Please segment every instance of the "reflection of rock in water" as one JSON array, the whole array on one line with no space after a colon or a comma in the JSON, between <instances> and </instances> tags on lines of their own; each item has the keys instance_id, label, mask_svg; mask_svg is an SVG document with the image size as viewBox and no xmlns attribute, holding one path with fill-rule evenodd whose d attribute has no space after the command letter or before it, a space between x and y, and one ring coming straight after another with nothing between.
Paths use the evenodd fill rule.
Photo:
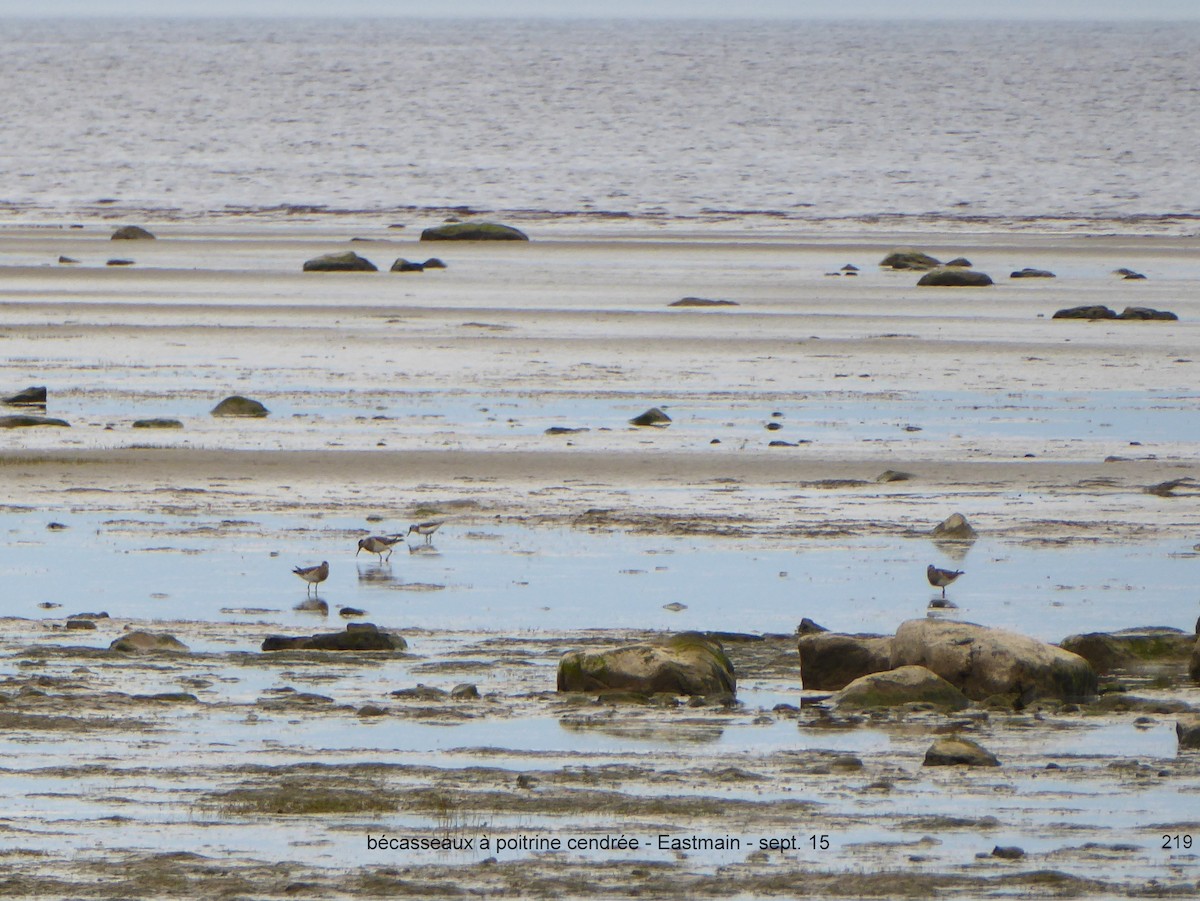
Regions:
<instances>
[{"instance_id":1,"label":"reflection of rock in water","mask_svg":"<svg viewBox=\"0 0 1200 901\"><path fill-rule=\"evenodd\" d=\"M389 566L370 565L358 567L357 574L359 583L385 584L395 581L395 576L393 575Z\"/></svg>"},{"instance_id":2,"label":"reflection of rock in water","mask_svg":"<svg viewBox=\"0 0 1200 901\"><path fill-rule=\"evenodd\" d=\"M415 546L410 545L408 549L411 555L437 555L440 553L433 544L420 544Z\"/></svg>"},{"instance_id":3,"label":"reflection of rock in water","mask_svg":"<svg viewBox=\"0 0 1200 901\"><path fill-rule=\"evenodd\" d=\"M637 721L618 719L606 715L596 716L570 716L559 719L560 728L575 732L593 732L617 738L651 742L703 744L719 741L725 731L722 727L705 724L690 724Z\"/></svg>"},{"instance_id":4,"label":"reflection of rock in water","mask_svg":"<svg viewBox=\"0 0 1200 901\"><path fill-rule=\"evenodd\" d=\"M934 539L933 542L939 551L956 563L961 563L967 556L974 543L975 538L950 540L940 539Z\"/></svg>"},{"instance_id":5,"label":"reflection of rock in water","mask_svg":"<svg viewBox=\"0 0 1200 901\"><path fill-rule=\"evenodd\" d=\"M294 606L295 611L312 613L320 615L328 615L328 605L326 601L318 598L311 598Z\"/></svg>"}]
</instances>

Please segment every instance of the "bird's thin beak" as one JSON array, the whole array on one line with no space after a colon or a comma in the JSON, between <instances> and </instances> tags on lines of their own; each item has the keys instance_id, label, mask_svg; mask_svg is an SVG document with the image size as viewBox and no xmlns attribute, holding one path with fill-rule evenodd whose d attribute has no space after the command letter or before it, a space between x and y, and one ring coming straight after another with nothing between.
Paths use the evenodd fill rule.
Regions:
<instances>
[{"instance_id":1,"label":"bird's thin beak","mask_svg":"<svg viewBox=\"0 0 1200 901\"><path fill-rule=\"evenodd\" d=\"M357 557L359 553L362 549L360 545L356 551L356 552L355 556Z\"/></svg>"}]
</instances>

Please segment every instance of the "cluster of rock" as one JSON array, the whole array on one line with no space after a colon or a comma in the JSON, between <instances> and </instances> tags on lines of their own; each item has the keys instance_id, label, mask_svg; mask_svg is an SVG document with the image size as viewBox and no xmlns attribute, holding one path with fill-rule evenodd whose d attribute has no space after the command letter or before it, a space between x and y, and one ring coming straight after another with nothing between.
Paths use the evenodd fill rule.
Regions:
<instances>
[{"instance_id":1,"label":"cluster of rock","mask_svg":"<svg viewBox=\"0 0 1200 901\"><path fill-rule=\"evenodd\" d=\"M1023 706L1042 697L1075 702L1096 695L1098 683L1096 671L1085 659L1069 651L1016 633L967 623L923 619L903 622L893 636L855 635L810 630L798 636L802 685L807 689L845 691L858 680L865 680L852 693L861 700L863 693L873 691L877 682L893 694L897 684L911 683L942 705L960 697L947 689L953 689L968 701L997 701L1010 706ZM902 683L892 674L882 681L875 676L902 668L924 669L936 680L917 672L902 673Z\"/></svg>"},{"instance_id":2,"label":"cluster of rock","mask_svg":"<svg viewBox=\"0 0 1200 901\"><path fill-rule=\"evenodd\" d=\"M306 261L302 266L304 272L326 272L349 271L375 272L379 269L373 262L352 251L346 251L326 254ZM391 272L419 272L427 270L447 268L446 264L438 258L430 258L421 263L401 258L397 258L390 267Z\"/></svg>"},{"instance_id":3,"label":"cluster of rock","mask_svg":"<svg viewBox=\"0 0 1200 901\"><path fill-rule=\"evenodd\" d=\"M1109 307L1102 305L1083 305L1077 307L1062 309L1054 313L1053 319L1117 320L1155 320L1174 321L1178 320L1178 316L1173 312L1145 307L1126 307L1122 313L1118 314Z\"/></svg>"}]
</instances>

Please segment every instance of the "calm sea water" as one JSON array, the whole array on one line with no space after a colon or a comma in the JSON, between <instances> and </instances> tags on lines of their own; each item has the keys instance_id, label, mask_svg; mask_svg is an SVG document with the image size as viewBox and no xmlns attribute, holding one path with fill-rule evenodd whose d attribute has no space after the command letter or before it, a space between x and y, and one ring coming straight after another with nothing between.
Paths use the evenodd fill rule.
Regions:
<instances>
[{"instance_id":1,"label":"calm sea water","mask_svg":"<svg viewBox=\"0 0 1200 901\"><path fill-rule=\"evenodd\" d=\"M105 214L179 219L252 214L411 216L462 207L520 218L592 223L626 220L845 231L881 226L1200 234L1200 181L1194 177L1195 127L1200 111L1199 24L890 24L654 22L216 21L6 21L0 22L0 66L5 86L5 127L0 130L0 218L12 222L46 222Z\"/></svg>"}]
</instances>

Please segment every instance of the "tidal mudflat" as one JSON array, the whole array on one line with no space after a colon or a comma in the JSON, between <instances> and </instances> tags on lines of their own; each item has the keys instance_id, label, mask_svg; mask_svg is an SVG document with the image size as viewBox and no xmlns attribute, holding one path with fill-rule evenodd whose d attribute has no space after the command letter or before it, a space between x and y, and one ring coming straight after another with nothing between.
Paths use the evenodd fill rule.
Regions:
<instances>
[{"instance_id":1,"label":"tidal mudflat","mask_svg":"<svg viewBox=\"0 0 1200 901\"><path fill-rule=\"evenodd\" d=\"M926 615L969 620L1056 642L1073 633L1152 625L1192 631L1196 617L1195 366L1200 316L1192 239L911 236L797 244L781 236L694 235L585 240L576 234L513 246L438 247L448 269L421 273L300 273L302 260L360 236L388 238L387 255L431 255L366 223L343 235L301 226L220 234L167 225L117 270L102 228L12 230L0 246L0 394L46 384L46 413L71 425L0 430L3 615L0 775L8 800L0 893L32 897L680 896L1191 896L1200 885L1200 755L1176 745L1175 719L1200 705L1200 689L1176 663L1104 676L1101 702L845 713L801 683L794 630L805 616L839 632L885 632ZM555 671L562 654L686 630L718 632L738 673L737 702L557 693ZM917 242L942 258L968 252L978 270L1057 269L1058 279L977 289L917 289L916 276L877 268L889 249ZM366 621L405 637L397 652L260 651L267 636L333 632ZM929 743L947 732L974 737L1001 760L993 769L922 766ZM1171 308L1179 322L1052 321L1055 310L1088 302ZM357 538L445 518L429 547L414 535L385 563L355 551ZM174 635L187 649L144 655L109 651L110 642L135 629ZM332 572L316 590L327 611L297 610L308 590L289 570L327 559ZM947 592L958 608L930 610L929 562L967 571ZM265 419L215 419L209 410L231 393L263 401ZM958 511L978 530L975 542L936 543L929 530ZM627 420L653 405L672 417L667 428L632 428ZM731 299L738 307L669 308L686 295ZM133 429L148 417L177 418L177 430ZM1111 275L1121 265L1149 274L1136 284ZM853 261L859 276L826 276Z\"/></svg>"}]
</instances>

